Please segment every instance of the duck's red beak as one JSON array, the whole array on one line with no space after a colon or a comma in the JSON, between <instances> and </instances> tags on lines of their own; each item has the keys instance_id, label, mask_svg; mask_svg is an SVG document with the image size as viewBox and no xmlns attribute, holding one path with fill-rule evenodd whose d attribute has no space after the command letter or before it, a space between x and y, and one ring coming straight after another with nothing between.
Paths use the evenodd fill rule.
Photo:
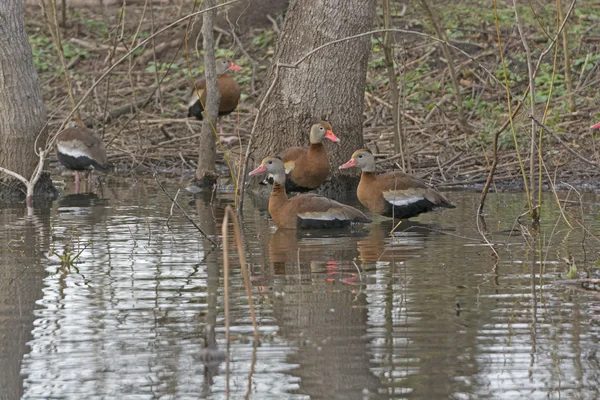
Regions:
<instances>
[{"instance_id":1,"label":"duck's red beak","mask_svg":"<svg viewBox=\"0 0 600 400\"><path fill-rule=\"evenodd\" d=\"M249 173L250 176L256 175L260 173L266 172L266 169L264 165L261 165Z\"/></svg>"},{"instance_id":2,"label":"duck's red beak","mask_svg":"<svg viewBox=\"0 0 600 400\"><path fill-rule=\"evenodd\" d=\"M339 143L340 141L340 139L334 134L332 130L327 130L325 135L324 137L334 142Z\"/></svg>"},{"instance_id":3,"label":"duck's red beak","mask_svg":"<svg viewBox=\"0 0 600 400\"><path fill-rule=\"evenodd\" d=\"M339 169L345 169L349 168L354 167L357 165L356 160L353 158L350 159L350 160L339 167Z\"/></svg>"},{"instance_id":4,"label":"duck's red beak","mask_svg":"<svg viewBox=\"0 0 600 400\"><path fill-rule=\"evenodd\" d=\"M239 65L235 64L232 60L229 65L229 69L232 71L238 71L242 69Z\"/></svg>"},{"instance_id":5,"label":"duck's red beak","mask_svg":"<svg viewBox=\"0 0 600 400\"><path fill-rule=\"evenodd\" d=\"M599 123L595 123L597 124L591 126L592 129L600 129L600 121Z\"/></svg>"}]
</instances>

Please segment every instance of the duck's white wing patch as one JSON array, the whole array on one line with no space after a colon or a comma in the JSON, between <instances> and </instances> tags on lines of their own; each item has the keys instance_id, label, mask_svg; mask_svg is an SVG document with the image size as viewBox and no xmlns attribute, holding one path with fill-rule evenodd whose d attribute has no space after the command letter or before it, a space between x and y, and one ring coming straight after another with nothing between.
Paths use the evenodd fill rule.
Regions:
<instances>
[{"instance_id":1,"label":"duck's white wing patch","mask_svg":"<svg viewBox=\"0 0 600 400\"><path fill-rule=\"evenodd\" d=\"M199 99L197 92L198 91L194 91L188 103L188 108L193 106Z\"/></svg>"},{"instance_id":2,"label":"duck's white wing patch","mask_svg":"<svg viewBox=\"0 0 600 400\"><path fill-rule=\"evenodd\" d=\"M421 190L418 190L411 188L404 190L397 190L387 191L383 192L384 199L391 204L395 206L405 206L416 203L420 201L425 199Z\"/></svg>"},{"instance_id":3,"label":"duck's white wing patch","mask_svg":"<svg viewBox=\"0 0 600 400\"><path fill-rule=\"evenodd\" d=\"M338 220L346 220L347 217L343 209L339 208L330 208L325 211L311 211L302 213L298 213L298 217L302 219L319 220L327 221Z\"/></svg>"},{"instance_id":4,"label":"duck's white wing patch","mask_svg":"<svg viewBox=\"0 0 600 400\"><path fill-rule=\"evenodd\" d=\"M59 153L72 157L76 158L81 157L90 157L88 153L84 151L81 144L74 141L62 141L56 143L56 147Z\"/></svg>"},{"instance_id":5,"label":"duck's white wing patch","mask_svg":"<svg viewBox=\"0 0 600 400\"><path fill-rule=\"evenodd\" d=\"M290 161L284 164L285 169L285 173L286 175L289 174L293 170L295 166L295 162L294 161Z\"/></svg>"}]
</instances>

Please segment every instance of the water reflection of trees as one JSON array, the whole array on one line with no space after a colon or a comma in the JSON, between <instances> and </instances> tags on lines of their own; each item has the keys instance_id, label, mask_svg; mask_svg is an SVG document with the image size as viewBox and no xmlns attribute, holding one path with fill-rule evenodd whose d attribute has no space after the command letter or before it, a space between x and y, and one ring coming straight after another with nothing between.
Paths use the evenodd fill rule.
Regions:
<instances>
[{"instance_id":1,"label":"water reflection of trees","mask_svg":"<svg viewBox=\"0 0 600 400\"><path fill-rule=\"evenodd\" d=\"M170 206L159 192L150 190L141 183L135 187L107 188L108 206L96 197L66 197L57 202L54 219L55 247L59 252L66 242L91 243L78 260L77 267L90 282L89 286L82 285L81 277L73 273L52 274L46 281L44 306L37 312L38 321L44 321L33 329L32 351L24 365L28 394L35 395L41 388L46 396L61 393L84 396L87 392L101 395L137 393L180 393L192 390L201 391L203 366L192 357L203 347L201 332L207 320L218 321L220 280L219 258L183 218L176 214L171 217L170 227L166 227ZM203 227L215 234L215 220L211 211L199 206L197 216ZM159 387L134 382L144 377L160 383ZM83 386L78 379L82 376L90 377Z\"/></svg>"},{"instance_id":2,"label":"water reflection of trees","mask_svg":"<svg viewBox=\"0 0 600 400\"><path fill-rule=\"evenodd\" d=\"M36 303L43 295L43 281L46 274L44 270L45 252L49 248L50 234L50 209L39 204L34 215L27 217L25 207L18 203L13 207L4 205L0 210L0 281L0 399L15 399L23 396L23 378L21 374L22 359L29 350L27 344L32 337L31 333L35 319L33 311L36 307Z\"/></svg>"},{"instance_id":3,"label":"water reflection of trees","mask_svg":"<svg viewBox=\"0 0 600 400\"><path fill-rule=\"evenodd\" d=\"M273 311L282 336L298 345L297 351L288 356L287 362L299 365L290 374L300 379L299 392L315 398L350 398L365 389L377 391L378 379L369 371L369 360L364 339L367 317L364 294L360 294L360 279L352 260L358 256L357 241L366 234L361 231L354 234L325 232L316 234L306 235L294 231L278 230L272 236L269 243L269 252L272 268L274 290L283 294L274 300Z\"/></svg>"},{"instance_id":4,"label":"water reflection of trees","mask_svg":"<svg viewBox=\"0 0 600 400\"><path fill-rule=\"evenodd\" d=\"M366 339L370 330L369 287L379 287L380 268L385 270L387 265L392 270L407 260L416 257L423 246L423 236L430 231L419 232L418 224L411 224L413 231L398 232L394 237L389 234L393 227L391 220L355 231L333 232L312 232L308 233L279 230L272 235L269 245L269 256L272 268L274 290L282 294L275 303L274 311L281 326L281 333L288 339L301 344L296 353L287 359L300 366L292 373L301 379L300 392L322 398L340 398L364 392L376 397L386 379L373 372L372 356ZM389 284L395 287L397 278L388 278Z\"/></svg>"},{"instance_id":5,"label":"water reflection of trees","mask_svg":"<svg viewBox=\"0 0 600 400\"><path fill-rule=\"evenodd\" d=\"M594 384L600 371L596 354L599 334L597 298L548 285L558 268L550 260L582 244L576 233L563 242L556 239L546 261L547 249L541 249L546 269L541 280L539 248L525 246L518 238L500 250L504 257L497 266L488 248L456 236L436 232L440 227L426 224L402 225L392 238L390 220L343 232L273 232L265 213L255 218L246 218L245 233L253 271L253 287L261 333L261 346L254 352L247 302L232 240L232 276L232 393L245 393L250 386L257 396L270 391L283 397L293 391L319 398L350 398L369 392L369 397L446 398L450 394L488 398L501 391L516 398L534 389L551 397L559 389L564 396L598 398ZM2 361L0 394L22 394L21 379L25 379L26 397L69 393L73 396L98 395L198 396L222 395L226 387L222 364L211 385L196 357L203 345L200 333L207 322L216 324L216 344L224 346L221 273L222 253L212 249L176 211L166 228L171 203L142 185L133 189L108 187L104 197L83 203L57 205L51 213L39 214L36 228L28 227L14 210L2 210L5 240L25 236L24 242L33 244L16 252L28 265L18 287L7 287L5 276L0 277L1 300L10 306L0 314L2 327L15 322L21 324L0 339ZM76 273L47 274L57 268L41 254L52 245L58 250L73 237L80 243L92 242L77 265L91 282L88 288ZM225 198L180 196L179 200L209 234L219 234ZM472 216L460 208L445 220L444 226L460 226ZM15 267L14 249L0 248L0 264ZM458 232L463 237L477 237L476 229L468 225ZM256 373L248 378L255 359ZM25 353L21 375L18 364ZM24 291L34 288L31 297Z\"/></svg>"}]
</instances>

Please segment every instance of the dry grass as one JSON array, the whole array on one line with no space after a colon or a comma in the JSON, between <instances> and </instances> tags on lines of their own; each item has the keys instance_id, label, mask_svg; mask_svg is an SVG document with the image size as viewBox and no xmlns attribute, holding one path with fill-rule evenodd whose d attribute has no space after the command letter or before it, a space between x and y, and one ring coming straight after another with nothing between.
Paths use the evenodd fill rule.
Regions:
<instances>
[{"instance_id":1,"label":"dry grass","mask_svg":"<svg viewBox=\"0 0 600 400\"><path fill-rule=\"evenodd\" d=\"M485 182L492 152L491 145L494 133L508 119L505 87L498 83L500 61L493 13L479 1L461 1L450 11L439 2L432 2L449 43L470 54L470 59L452 49L466 119L472 131L461 128L450 76L441 45L425 37L395 34L393 52L397 68L403 131L407 142L407 152L413 173L441 187L480 186ZM192 177L196 164L200 122L185 119L187 99L191 89L191 76L201 76L202 58L196 48L199 23L191 20L189 57L192 71L188 71L184 44L185 24L165 33L120 65L94 91L81 108L82 117L105 135L111 160L122 173L161 172ZM572 152L598 163L597 136L588 128L600 110L597 93L600 82L600 29L594 18L600 8L590 0L579 2L567 29L577 110L568 112L570 98L561 79L563 62L559 62L546 124L565 144L548 135L544 142L544 160L551 176L571 184L597 186L600 172ZM71 10L70 25L61 31L76 100L119 58L151 33L191 11L172 4L154 4L152 13L141 3L130 5L123 11L116 6L100 9ZM245 70L235 76L245 95L236 113L222 119L224 134L217 153L222 185L231 184L222 157L227 154L235 169L242 159L256 110L258 95L270 85L264 81L281 19L277 17L268 28L246 29L238 44L226 32L230 27L223 18L217 30L218 54L232 55ZM365 98L364 140L367 147L380 156L381 168L390 168L400 158L394 152L390 89L380 36L373 39L373 53ZM64 79L39 8L29 7L27 24L51 120L50 127L56 130L70 110ZM515 15L507 3L501 3L499 17L505 60L508 64L511 93L519 100L525 92L528 82L525 55L519 33L510 19ZM547 45L555 24L552 6L530 9L525 6L521 13L525 28L524 33L535 59ZM495 182L520 187L522 180L511 135L508 129L499 136L500 153ZM423 18L417 4L405 8L399 3L392 3L392 27L435 35L435 30ZM536 92L542 105L548 89L553 61L551 57L544 61L536 78ZM519 143L528 144L530 121L525 106L514 120ZM524 163L529 164L528 145L520 147Z\"/></svg>"}]
</instances>

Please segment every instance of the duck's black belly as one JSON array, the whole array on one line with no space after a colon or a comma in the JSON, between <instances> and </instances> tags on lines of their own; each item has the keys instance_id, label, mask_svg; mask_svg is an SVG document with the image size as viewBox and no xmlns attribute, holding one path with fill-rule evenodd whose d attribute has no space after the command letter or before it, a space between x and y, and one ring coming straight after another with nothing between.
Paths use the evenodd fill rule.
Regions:
<instances>
[{"instance_id":1,"label":"duck's black belly","mask_svg":"<svg viewBox=\"0 0 600 400\"><path fill-rule=\"evenodd\" d=\"M341 220L337 219L331 220L306 219L298 217L298 228L305 229L328 229L343 228L349 226L352 222L349 220Z\"/></svg>"},{"instance_id":2,"label":"duck's black belly","mask_svg":"<svg viewBox=\"0 0 600 400\"><path fill-rule=\"evenodd\" d=\"M199 120L203 120L203 113L204 111L200 102L201 101L196 101L192 106L188 108L188 118L190 117L194 117ZM219 110L218 115L221 116L231 114L235 109L236 108L229 110Z\"/></svg>"},{"instance_id":3,"label":"duck's black belly","mask_svg":"<svg viewBox=\"0 0 600 400\"><path fill-rule=\"evenodd\" d=\"M286 179L285 186L286 184L286 192L288 193L292 192L301 193L305 193L313 190L316 188L310 188L298 185L290 179Z\"/></svg>"},{"instance_id":4,"label":"duck's black belly","mask_svg":"<svg viewBox=\"0 0 600 400\"><path fill-rule=\"evenodd\" d=\"M188 117L192 117L192 116L198 119L199 120L203 120L203 109L201 105L200 101L196 101L192 106L188 108Z\"/></svg>"},{"instance_id":5,"label":"duck's black belly","mask_svg":"<svg viewBox=\"0 0 600 400\"><path fill-rule=\"evenodd\" d=\"M414 217L422 213L425 213L432 210L437 206L425 198L421 200L405 205L399 206L395 206L385 200L385 208L382 214L387 217L392 217L396 219L406 219Z\"/></svg>"},{"instance_id":6,"label":"duck's black belly","mask_svg":"<svg viewBox=\"0 0 600 400\"><path fill-rule=\"evenodd\" d=\"M71 156L58 152L57 153L57 157L60 163L64 165L67 169L74 170L79 170L77 171L92 169L92 165L94 165L95 161L89 157L83 156L75 157Z\"/></svg>"}]
</instances>

